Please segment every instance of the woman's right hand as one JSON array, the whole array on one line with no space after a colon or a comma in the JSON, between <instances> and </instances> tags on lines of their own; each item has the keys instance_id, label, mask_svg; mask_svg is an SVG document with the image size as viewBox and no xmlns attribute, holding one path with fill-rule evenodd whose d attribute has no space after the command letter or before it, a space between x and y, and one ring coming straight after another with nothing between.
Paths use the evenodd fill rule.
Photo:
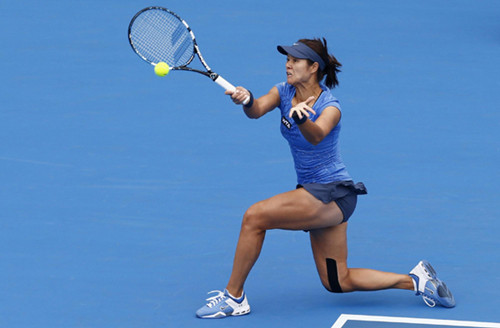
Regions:
<instances>
[{"instance_id":1,"label":"woman's right hand","mask_svg":"<svg viewBox=\"0 0 500 328\"><path fill-rule=\"evenodd\" d=\"M250 97L250 92L246 89L240 86L238 86L235 91L231 91L227 90L225 93L226 95L230 95L234 103L238 105L243 105L243 102Z\"/></svg>"}]
</instances>

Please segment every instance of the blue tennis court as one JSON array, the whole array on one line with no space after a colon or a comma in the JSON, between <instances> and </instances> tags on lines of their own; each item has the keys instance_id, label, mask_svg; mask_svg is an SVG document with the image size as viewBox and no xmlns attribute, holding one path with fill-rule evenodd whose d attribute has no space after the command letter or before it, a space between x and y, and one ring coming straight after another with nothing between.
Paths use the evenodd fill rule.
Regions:
<instances>
[{"instance_id":1,"label":"blue tennis court","mask_svg":"<svg viewBox=\"0 0 500 328\"><path fill-rule=\"evenodd\" d=\"M500 323L453 320L434 319L416 318L400 317L378 316L356 315L350 315L342 314L333 325L332 328L428 328L426 327L439 328L466 327L500 328Z\"/></svg>"},{"instance_id":2,"label":"blue tennis court","mask_svg":"<svg viewBox=\"0 0 500 328\"><path fill-rule=\"evenodd\" d=\"M167 1L63 1L5 0L0 3L1 40L0 63L0 327L332 327L342 314L499 323L500 217L498 186L500 179L500 2L495 0L351 1ZM250 204L296 187L296 177L288 145L279 133L280 117L278 110L258 120L249 120L224 94L222 88L201 75L174 71L162 79L133 53L127 39L128 22L137 11L152 4L167 7L184 17L193 29L207 63L231 83L248 87L258 97L286 78L284 57L276 51L277 44L290 44L303 37L325 37L332 52L343 65L339 88L333 91L343 107L341 146L344 161L355 180L364 182L370 192L361 198L349 225L349 266L407 273L420 259L429 259L458 301L454 309L430 308L409 292L396 290L338 295L325 292L318 278L307 234L302 232L268 231L262 253L245 286L253 312L246 317L207 321L194 316L211 290L224 288L230 273L242 216Z\"/></svg>"}]
</instances>

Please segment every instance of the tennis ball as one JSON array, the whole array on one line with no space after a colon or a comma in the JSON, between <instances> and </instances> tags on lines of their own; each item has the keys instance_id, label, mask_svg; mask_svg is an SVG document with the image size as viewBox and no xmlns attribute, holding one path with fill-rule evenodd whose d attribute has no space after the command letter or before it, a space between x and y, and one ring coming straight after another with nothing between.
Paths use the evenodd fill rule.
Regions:
<instances>
[{"instance_id":1,"label":"tennis ball","mask_svg":"<svg viewBox=\"0 0 500 328\"><path fill-rule=\"evenodd\" d=\"M159 63L155 65L154 70L157 76L165 76L169 73L170 69L169 65L167 63L163 62L159 62Z\"/></svg>"}]
</instances>

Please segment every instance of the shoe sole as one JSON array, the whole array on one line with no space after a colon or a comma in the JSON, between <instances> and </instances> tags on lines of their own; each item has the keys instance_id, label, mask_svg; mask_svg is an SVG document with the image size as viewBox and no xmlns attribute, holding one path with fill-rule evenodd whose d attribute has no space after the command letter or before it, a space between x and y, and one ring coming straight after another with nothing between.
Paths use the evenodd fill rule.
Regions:
<instances>
[{"instance_id":1,"label":"shoe sole","mask_svg":"<svg viewBox=\"0 0 500 328\"><path fill-rule=\"evenodd\" d=\"M448 297L443 297L439 295L438 294L439 298L435 296L429 297L438 304L442 306L448 308L453 308L456 304L451 292L448 288L445 283L438 278L435 270L429 262L425 260L420 261L420 266L426 274L440 286L446 291L444 292L450 296ZM425 303L430 306L427 302Z\"/></svg>"},{"instance_id":2,"label":"shoe sole","mask_svg":"<svg viewBox=\"0 0 500 328\"><path fill-rule=\"evenodd\" d=\"M200 318L205 319L218 319L233 316L240 316L245 315L250 313L250 308L239 311L231 313L232 314L227 314L223 312L218 312L212 315L201 316L197 316Z\"/></svg>"}]
</instances>

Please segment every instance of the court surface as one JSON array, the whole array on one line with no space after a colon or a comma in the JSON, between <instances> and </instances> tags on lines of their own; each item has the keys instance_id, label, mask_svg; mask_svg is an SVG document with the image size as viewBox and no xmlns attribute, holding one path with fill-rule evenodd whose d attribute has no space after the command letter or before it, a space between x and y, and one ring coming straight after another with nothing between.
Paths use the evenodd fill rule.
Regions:
<instances>
[{"instance_id":1,"label":"court surface","mask_svg":"<svg viewBox=\"0 0 500 328\"><path fill-rule=\"evenodd\" d=\"M483 327L496 328L500 327L500 323L484 322L436 319L414 318L400 317L378 316L356 315L350 315L342 314L331 328L424 328L428 327L437 328L468 327Z\"/></svg>"},{"instance_id":2,"label":"court surface","mask_svg":"<svg viewBox=\"0 0 500 328\"><path fill-rule=\"evenodd\" d=\"M0 3L0 82L0 327L330 327L344 314L499 323L500 211L498 194L500 153L500 0L348 1L147 1L141 0L105 1L5 0ZM343 66L338 89L333 91L343 107L342 154L351 176L367 185L369 194L359 198L358 207L349 224L349 266L407 273L420 259L428 259L453 292L457 301L456 309L428 308L419 297L397 290L339 295L327 293L318 279L306 232L269 231L260 257L245 286L253 312L245 317L211 321L198 320L193 316L211 290L224 288L228 279L242 215L256 201L295 188L295 174L288 146L279 133L280 116L277 110L258 120L248 120L215 83L200 75L177 71L162 79L129 48L126 32L131 17L149 4L168 7L185 18L192 27L207 63L231 83L245 86L258 96L285 79L285 58L276 51L276 44L291 44L299 38L323 36Z\"/></svg>"}]
</instances>

